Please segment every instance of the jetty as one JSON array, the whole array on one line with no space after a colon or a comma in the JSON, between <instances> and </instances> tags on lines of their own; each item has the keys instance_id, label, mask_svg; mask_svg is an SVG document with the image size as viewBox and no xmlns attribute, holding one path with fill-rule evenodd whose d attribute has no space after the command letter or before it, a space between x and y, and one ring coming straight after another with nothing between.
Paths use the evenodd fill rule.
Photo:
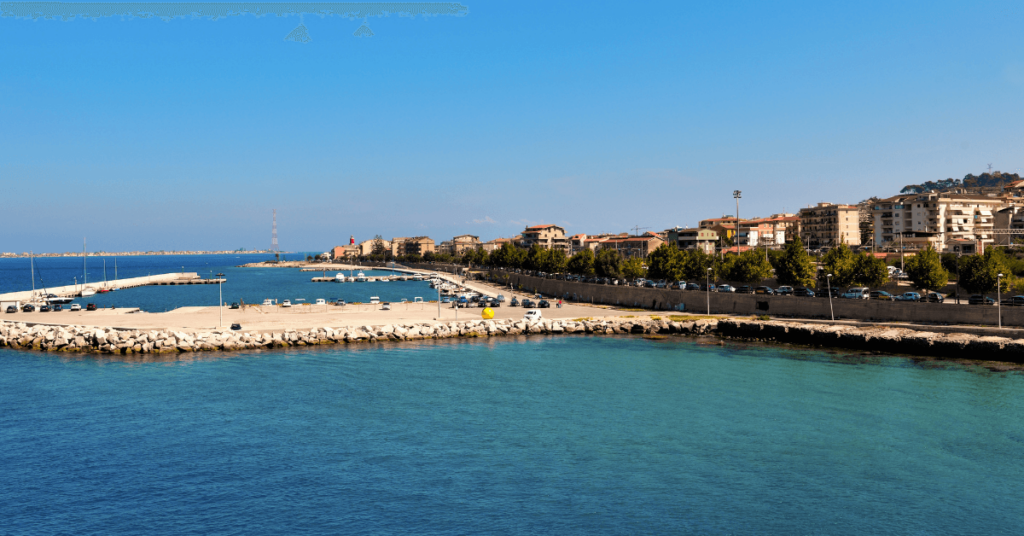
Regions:
<instances>
[{"instance_id":1,"label":"jetty","mask_svg":"<svg viewBox=\"0 0 1024 536\"><path fill-rule=\"evenodd\" d=\"M106 289L124 289L144 286L216 284L227 281L222 278L201 278L197 272L179 272L97 282L93 283L42 288L32 290L0 294L0 301L7 302L27 302L43 297L47 294L51 294L61 297L79 297L86 288L97 292Z\"/></svg>"}]
</instances>

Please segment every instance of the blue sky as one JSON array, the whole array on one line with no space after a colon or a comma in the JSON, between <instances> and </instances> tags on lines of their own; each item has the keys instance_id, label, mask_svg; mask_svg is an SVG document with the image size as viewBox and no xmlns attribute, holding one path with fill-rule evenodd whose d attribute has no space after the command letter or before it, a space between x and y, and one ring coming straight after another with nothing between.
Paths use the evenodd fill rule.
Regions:
<instances>
[{"instance_id":1,"label":"blue sky","mask_svg":"<svg viewBox=\"0 0 1024 536\"><path fill-rule=\"evenodd\" d=\"M83 234L96 250L253 248L270 246L270 210L276 208L282 250L323 250L354 237L428 235L440 241L467 232L485 239L514 235L530 223L558 223L571 233L623 232L636 225L659 230L733 212L732 190L742 189L741 217L791 211L820 201L847 202L895 194L905 184L982 172L990 161L995 169L1023 173L1024 2L804 2L669 2L619 3L465 2L466 17L369 18L374 37L354 38L359 19L302 17L313 41L302 44L282 39L301 22L298 17L152 20L110 18L70 22L0 18L0 183L3 201L0 252L79 250Z\"/></svg>"}]
</instances>

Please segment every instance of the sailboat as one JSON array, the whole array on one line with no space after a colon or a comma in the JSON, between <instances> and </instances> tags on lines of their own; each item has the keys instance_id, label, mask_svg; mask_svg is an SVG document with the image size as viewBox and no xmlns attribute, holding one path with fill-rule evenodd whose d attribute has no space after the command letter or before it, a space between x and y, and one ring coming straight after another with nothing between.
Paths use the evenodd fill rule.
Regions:
<instances>
[{"instance_id":1,"label":"sailboat","mask_svg":"<svg viewBox=\"0 0 1024 536\"><path fill-rule=\"evenodd\" d=\"M114 280L116 284L118 279L117 272L116 258L114 258L114 264L115 276ZM120 290L120 288L118 287L117 287L109 289L112 291Z\"/></svg>"},{"instance_id":2,"label":"sailboat","mask_svg":"<svg viewBox=\"0 0 1024 536\"><path fill-rule=\"evenodd\" d=\"M83 289L80 295L83 297L90 297L96 294L96 290L89 288L84 287L87 283L87 259L86 242L83 237Z\"/></svg>"},{"instance_id":3,"label":"sailboat","mask_svg":"<svg viewBox=\"0 0 1024 536\"><path fill-rule=\"evenodd\" d=\"M102 293L107 293L110 291L107 287L106 269L105 264L105 258L103 262L104 286L97 292Z\"/></svg>"}]
</instances>

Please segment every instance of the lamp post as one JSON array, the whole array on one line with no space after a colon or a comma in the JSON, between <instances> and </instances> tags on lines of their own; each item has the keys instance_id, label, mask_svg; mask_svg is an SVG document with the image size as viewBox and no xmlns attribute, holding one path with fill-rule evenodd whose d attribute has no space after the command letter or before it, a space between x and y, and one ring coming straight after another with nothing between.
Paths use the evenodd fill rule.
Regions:
<instances>
[{"instance_id":1,"label":"lamp post","mask_svg":"<svg viewBox=\"0 0 1024 536\"><path fill-rule=\"evenodd\" d=\"M831 319L834 324L834 313L832 301L832 297L830 285L830 280L833 274L827 274L826 278L827 280L827 288L829 299Z\"/></svg>"},{"instance_id":2,"label":"lamp post","mask_svg":"<svg viewBox=\"0 0 1024 536\"><path fill-rule=\"evenodd\" d=\"M707 268L706 284L707 306L707 313L710 317L710 275L712 271L712 268Z\"/></svg>"},{"instance_id":3,"label":"lamp post","mask_svg":"<svg viewBox=\"0 0 1024 536\"><path fill-rule=\"evenodd\" d=\"M219 296L219 301L220 323L220 327L223 328L223 306L224 302L223 301L222 286L223 278L218 278Z\"/></svg>"},{"instance_id":4,"label":"lamp post","mask_svg":"<svg viewBox=\"0 0 1024 536\"><path fill-rule=\"evenodd\" d=\"M956 297L956 304L960 304L959 299L959 291L960 269L960 265L961 257L962 253L958 250L957 255L957 274Z\"/></svg>"},{"instance_id":5,"label":"lamp post","mask_svg":"<svg viewBox=\"0 0 1024 536\"><path fill-rule=\"evenodd\" d=\"M738 203L742 193L740 190L734 190L733 196L736 201L736 224L734 236L734 242L736 246L737 250L737 254L739 254L739 229L740 221Z\"/></svg>"},{"instance_id":6,"label":"lamp post","mask_svg":"<svg viewBox=\"0 0 1024 536\"><path fill-rule=\"evenodd\" d=\"M1002 272L997 275L997 304L998 326L1000 330L1001 328L1001 277L1003 277Z\"/></svg>"}]
</instances>

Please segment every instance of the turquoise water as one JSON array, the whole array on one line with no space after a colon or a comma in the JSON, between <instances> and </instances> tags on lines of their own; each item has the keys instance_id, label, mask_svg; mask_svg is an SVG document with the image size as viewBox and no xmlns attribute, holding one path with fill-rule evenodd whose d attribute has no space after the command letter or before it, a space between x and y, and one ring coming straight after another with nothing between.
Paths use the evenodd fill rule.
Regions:
<instances>
[{"instance_id":1,"label":"turquoise water","mask_svg":"<svg viewBox=\"0 0 1024 536\"><path fill-rule=\"evenodd\" d=\"M654 341L632 338L565 337L422 343L189 356L180 361L138 363L0 350L0 534L467 534L625 534L648 533L763 534L1010 534L1024 526L1024 375L916 363L906 359L736 344L722 346L681 339Z\"/></svg>"},{"instance_id":2,"label":"turquoise water","mask_svg":"<svg viewBox=\"0 0 1024 536\"><path fill-rule=\"evenodd\" d=\"M371 296L378 296L383 301L413 300L418 296L428 301L437 298L436 290L430 289L428 282L399 281L384 283L312 283L312 277L322 277L322 272L302 272L296 268L236 268L237 265L265 260L267 255L244 255L144 256L117 258L118 278L143 277L148 275L181 272L197 272L206 279L224 272L226 281L220 290L217 285L161 286L137 287L75 300L79 304L95 303L99 308L120 307L138 307L146 311L159 312L185 306L212 306L218 304L221 289L225 302L262 303L266 298L312 303L317 299L332 301L343 299L349 302L368 302ZM36 287L71 285L83 278L82 258L35 258ZM28 259L0 259L0 294L32 289L32 272ZM89 257L88 262L88 281L104 281L103 258ZM369 277L393 275L389 270L362 270ZM113 258L107 258L106 278L114 279ZM327 269L326 274L331 277L340 272ZM40 313L53 316L61 313Z\"/></svg>"}]
</instances>

